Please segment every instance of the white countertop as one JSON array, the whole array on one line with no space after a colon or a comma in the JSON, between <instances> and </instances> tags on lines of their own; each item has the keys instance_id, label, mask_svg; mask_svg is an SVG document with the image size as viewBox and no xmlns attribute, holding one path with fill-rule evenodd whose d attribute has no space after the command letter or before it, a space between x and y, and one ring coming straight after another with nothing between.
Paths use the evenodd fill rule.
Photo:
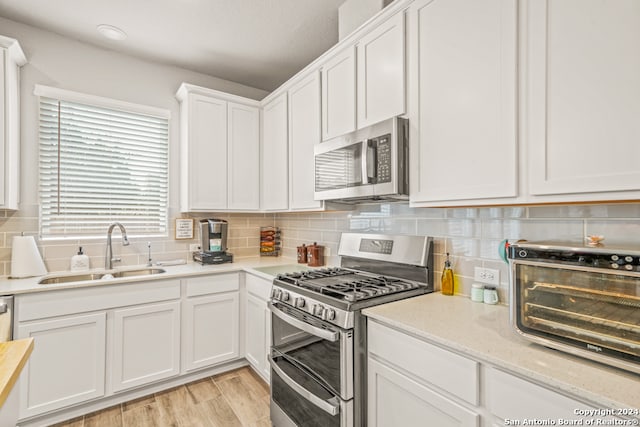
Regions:
<instances>
[{"instance_id":1,"label":"white countertop","mask_svg":"<svg viewBox=\"0 0 640 427\"><path fill-rule=\"evenodd\" d=\"M447 348L464 354L479 361L504 369L555 390L571 394L604 407L619 408L640 408L640 375L624 371L534 344L517 335L509 323L508 307L471 302L468 298L457 296L444 296L438 292L366 309L362 312L370 318Z\"/></svg>"},{"instance_id":2,"label":"white countertop","mask_svg":"<svg viewBox=\"0 0 640 427\"><path fill-rule=\"evenodd\" d=\"M108 285L174 278L239 271L246 271L271 281L276 273L290 271L298 271L302 269L308 269L307 265L297 264L295 259L280 257L251 257L235 259L233 263L228 263L213 265L202 265L198 263L190 262L186 264L173 266L154 266L153 268L165 269L165 273L132 277L126 277L103 280L93 280L41 285L37 282L44 277L54 276L62 274L82 274L95 272L103 273L105 269L96 269L85 272L65 272L53 273L43 276L20 279L10 279L6 278L0 279L0 295L8 295L95 286ZM137 266L125 266L114 270L129 270L147 268L143 265ZM267 268L267 272L259 271L263 268Z\"/></svg>"}]
</instances>

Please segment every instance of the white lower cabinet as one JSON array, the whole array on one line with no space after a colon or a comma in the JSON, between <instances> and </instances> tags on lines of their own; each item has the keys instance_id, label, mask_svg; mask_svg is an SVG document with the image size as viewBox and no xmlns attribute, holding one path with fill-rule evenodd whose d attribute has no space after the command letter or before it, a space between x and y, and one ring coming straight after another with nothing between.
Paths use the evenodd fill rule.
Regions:
<instances>
[{"instance_id":1,"label":"white lower cabinet","mask_svg":"<svg viewBox=\"0 0 640 427\"><path fill-rule=\"evenodd\" d=\"M254 369L257 372L267 381L269 381L270 375L269 355L271 343L271 313L268 307L268 300L272 282L247 274L246 277L247 297L245 325L246 330L245 339L246 359Z\"/></svg>"},{"instance_id":2,"label":"white lower cabinet","mask_svg":"<svg viewBox=\"0 0 640 427\"><path fill-rule=\"evenodd\" d=\"M369 357L368 364L368 427L393 427L397 426L410 427L436 426L441 427L477 427L480 415L444 397L438 392L404 375L384 364Z\"/></svg>"},{"instance_id":3,"label":"white lower cabinet","mask_svg":"<svg viewBox=\"0 0 640 427\"><path fill-rule=\"evenodd\" d=\"M239 280L238 273L216 275L185 279L187 297L183 302L183 337L182 341L183 351L183 371L189 371L207 367L240 357L239 334L240 309L239 298Z\"/></svg>"},{"instance_id":4,"label":"white lower cabinet","mask_svg":"<svg viewBox=\"0 0 640 427\"><path fill-rule=\"evenodd\" d=\"M558 420L577 421L590 419L594 420L594 416L583 416L576 414L582 410L593 410L597 408L574 399L495 368L485 367L484 371L486 383L486 405L492 415L499 423L498 425L521 425L527 420L554 420L558 424ZM610 417L597 417L598 421L604 421L614 419Z\"/></svg>"},{"instance_id":5,"label":"white lower cabinet","mask_svg":"<svg viewBox=\"0 0 640 427\"><path fill-rule=\"evenodd\" d=\"M105 390L106 312L69 316L20 324L17 329L18 338L34 337L34 348L30 359L21 377L20 398L20 415L21 419L51 411L99 397L104 396Z\"/></svg>"},{"instance_id":6,"label":"white lower cabinet","mask_svg":"<svg viewBox=\"0 0 640 427\"><path fill-rule=\"evenodd\" d=\"M15 339L34 337L34 350L20 378L20 400L19 421L44 425L50 416L58 418L67 411L77 411L80 404L89 404L98 409L102 399L111 404L119 398L123 400L140 395L165 380L180 384L181 376L200 376L199 369L214 368L227 364L231 367L242 366L242 346L245 330L241 329L240 272L231 272L179 279L175 278L143 282L94 286L15 295ZM270 287L270 281L259 279L262 290L251 296L260 302L255 323L256 341L259 345L255 359L250 361L262 376L268 375L266 355L270 337L266 303Z\"/></svg>"},{"instance_id":7,"label":"white lower cabinet","mask_svg":"<svg viewBox=\"0 0 640 427\"><path fill-rule=\"evenodd\" d=\"M180 371L180 301L173 301L165 303L152 304L130 308L115 310L112 335L113 350L112 355L112 373L111 378L113 391L125 390L177 375Z\"/></svg>"},{"instance_id":8,"label":"white lower cabinet","mask_svg":"<svg viewBox=\"0 0 640 427\"><path fill-rule=\"evenodd\" d=\"M556 423L543 425L567 425L572 421L579 422L587 419L575 413L581 410L606 409L557 392L486 363L481 363L427 341L386 326L370 319L368 326L368 394L367 425L371 427L396 426L478 426L539 425L537 421L551 420ZM602 417L605 422L613 417Z\"/></svg>"}]
</instances>

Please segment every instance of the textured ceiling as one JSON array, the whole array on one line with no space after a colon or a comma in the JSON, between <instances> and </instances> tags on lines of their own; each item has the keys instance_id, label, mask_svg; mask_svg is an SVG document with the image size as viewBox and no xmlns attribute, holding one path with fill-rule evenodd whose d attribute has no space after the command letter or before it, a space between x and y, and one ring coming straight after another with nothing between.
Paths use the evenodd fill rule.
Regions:
<instances>
[{"instance_id":1,"label":"textured ceiling","mask_svg":"<svg viewBox=\"0 0 640 427\"><path fill-rule=\"evenodd\" d=\"M155 61L170 64L268 91L273 90L332 46L338 41L338 8L345 0L18 0L0 0L0 16L116 51ZM120 43L106 39L95 30L98 24L111 24L127 32L128 38Z\"/></svg>"}]
</instances>

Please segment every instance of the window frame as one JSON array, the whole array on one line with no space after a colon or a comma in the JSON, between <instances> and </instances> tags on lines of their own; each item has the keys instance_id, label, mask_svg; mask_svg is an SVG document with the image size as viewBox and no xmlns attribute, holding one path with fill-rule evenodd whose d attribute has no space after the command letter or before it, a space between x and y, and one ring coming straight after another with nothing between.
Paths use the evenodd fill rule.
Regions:
<instances>
[{"instance_id":1,"label":"window frame","mask_svg":"<svg viewBox=\"0 0 640 427\"><path fill-rule=\"evenodd\" d=\"M99 108L110 109L118 111L150 116L168 121L167 122L166 192L166 197L164 201L165 221L164 232L160 231L145 233L138 233L134 232L128 233L130 237L168 237L170 229L169 209L170 189L170 156L171 112L167 109L138 104L106 97L87 94L43 85L35 84L34 93L38 98L37 107L40 112L40 98L44 97L65 102L71 102ZM42 223L42 208L38 215L38 232L41 240L87 240L104 238L103 234L43 234ZM40 193L41 177L40 160L38 160L38 174L37 184L38 202L41 208ZM40 146L40 138L38 135L38 159L41 155ZM38 119L38 130L41 125L40 119Z\"/></svg>"}]
</instances>

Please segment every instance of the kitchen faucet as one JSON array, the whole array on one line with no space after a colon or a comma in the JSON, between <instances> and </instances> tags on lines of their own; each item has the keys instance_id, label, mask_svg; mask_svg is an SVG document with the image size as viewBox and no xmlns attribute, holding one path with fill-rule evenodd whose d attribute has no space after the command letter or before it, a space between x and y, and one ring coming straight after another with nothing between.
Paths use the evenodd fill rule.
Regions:
<instances>
[{"instance_id":1,"label":"kitchen faucet","mask_svg":"<svg viewBox=\"0 0 640 427\"><path fill-rule=\"evenodd\" d=\"M112 243L112 233L115 226L119 227L122 235L122 245L125 246L130 245L127 237L126 230L122 224L118 222L113 222L109 227L107 233L107 239L105 259L105 269L110 271L113 267L113 261L121 261L121 258L113 258Z\"/></svg>"}]
</instances>

